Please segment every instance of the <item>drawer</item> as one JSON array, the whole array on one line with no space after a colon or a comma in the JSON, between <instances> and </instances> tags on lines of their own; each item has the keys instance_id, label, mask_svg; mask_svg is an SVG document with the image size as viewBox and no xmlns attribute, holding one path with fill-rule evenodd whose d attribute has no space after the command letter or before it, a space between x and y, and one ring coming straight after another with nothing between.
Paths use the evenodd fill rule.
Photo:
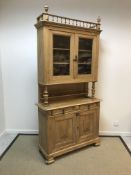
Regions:
<instances>
[{"instance_id":1,"label":"drawer","mask_svg":"<svg viewBox=\"0 0 131 175\"><path fill-rule=\"evenodd\" d=\"M93 109L99 107L99 103L91 103L93 104L89 104L89 109Z\"/></svg>"},{"instance_id":2,"label":"drawer","mask_svg":"<svg viewBox=\"0 0 131 175\"><path fill-rule=\"evenodd\" d=\"M73 107L68 107L64 108L64 113L75 112L77 110L79 110L79 106L71 106Z\"/></svg>"},{"instance_id":3,"label":"drawer","mask_svg":"<svg viewBox=\"0 0 131 175\"><path fill-rule=\"evenodd\" d=\"M80 110L89 110L89 105L85 104L86 105L80 105Z\"/></svg>"},{"instance_id":4,"label":"drawer","mask_svg":"<svg viewBox=\"0 0 131 175\"><path fill-rule=\"evenodd\" d=\"M56 110L52 110L52 115L64 114L63 113L63 109L54 109Z\"/></svg>"}]
</instances>

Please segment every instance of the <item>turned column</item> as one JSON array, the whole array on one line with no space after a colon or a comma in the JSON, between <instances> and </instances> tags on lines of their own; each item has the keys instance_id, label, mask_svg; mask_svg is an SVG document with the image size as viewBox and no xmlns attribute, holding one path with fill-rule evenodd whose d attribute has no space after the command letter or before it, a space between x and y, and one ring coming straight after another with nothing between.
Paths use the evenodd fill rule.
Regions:
<instances>
[{"instance_id":1,"label":"turned column","mask_svg":"<svg viewBox=\"0 0 131 175\"><path fill-rule=\"evenodd\" d=\"M89 95L89 83L85 83L85 97L87 97L88 99Z\"/></svg>"},{"instance_id":2,"label":"turned column","mask_svg":"<svg viewBox=\"0 0 131 175\"><path fill-rule=\"evenodd\" d=\"M92 82L92 86L91 93L92 91L91 97L94 98L95 96L95 82Z\"/></svg>"},{"instance_id":3,"label":"turned column","mask_svg":"<svg viewBox=\"0 0 131 175\"><path fill-rule=\"evenodd\" d=\"M43 97L44 99L44 105L47 106L48 104L48 89L46 84L44 87Z\"/></svg>"}]
</instances>

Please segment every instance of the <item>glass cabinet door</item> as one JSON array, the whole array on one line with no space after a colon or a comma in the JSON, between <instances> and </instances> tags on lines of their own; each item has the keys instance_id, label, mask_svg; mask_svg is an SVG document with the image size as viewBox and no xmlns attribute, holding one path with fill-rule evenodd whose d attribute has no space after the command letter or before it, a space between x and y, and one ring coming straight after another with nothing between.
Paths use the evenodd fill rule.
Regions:
<instances>
[{"instance_id":1,"label":"glass cabinet door","mask_svg":"<svg viewBox=\"0 0 131 175\"><path fill-rule=\"evenodd\" d=\"M95 51L97 48L97 41L95 36L88 36L85 34L75 33L60 31L53 31L55 30L51 31L50 30L51 38L49 42L51 47L48 48L50 48L49 53L50 53L47 57L49 65L49 81L53 83L57 83L64 82L64 83L69 82L85 82L94 80L97 78L94 78L97 74L95 70L97 67L97 55L96 57L97 52Z\"/></svg>"},{"instance_id":2,"label":"glass cabinet door","mask_svg":"<svg viewBox=\"0 0 131 175\"><path fill-rule=\"evenodd\" d=\"M82 75L91 74L92 70L92 51L93 39L91 39L79 37L78 40L78 61L77 59L78 63L78 75Z\"/></svg>"},{"instance_id":3,"label":"glass cabinet door","mask_svg":"<svg viewBox=\"0 0 131 175\"><path fill-rule=\"evenodd\" d=\"M61 35L57 34L53 34L53 76L66 76L70 75L70 36Z\"/></svg>"}]
</instances>

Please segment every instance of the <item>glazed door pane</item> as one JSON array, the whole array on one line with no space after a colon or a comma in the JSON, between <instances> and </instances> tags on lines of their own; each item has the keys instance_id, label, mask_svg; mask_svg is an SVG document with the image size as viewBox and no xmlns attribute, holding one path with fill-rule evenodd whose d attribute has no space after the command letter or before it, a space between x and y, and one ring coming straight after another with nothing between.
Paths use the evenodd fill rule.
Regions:
<instances>
[{"instance_id":1,"label":"glazed door pane","mask_svg":"<svg viewBox=\"0 0 131 175\"><path fill-rule=\"evenodd\" d=\"M81 36L78 40L78 74L91 74L92 70L91 71L92 67L92 51L93 39L81 38Z\"/></svg>"},{"instance_id":2,"label":"glazed door pane","mask_svg":"<svg viewBox=\"0 0 131 175\"><path fill-rule=\"evenodd\" d=\"M53 76L57 76L70 75L70 36L67 36L54 34L53 37Z\"/></svg>"},{"instance_id":3,"label":"glazed door pane","mask_svg":"<svg viewBox=\"0 0 131 175\"><path fill-rule=\"evenodd\" d=\"M53 39L53 44L54 48L60 48L63 49L61 48L66 49L70 49L70 37L68 36L54 34Z\"/></svg>"}]
</instances>

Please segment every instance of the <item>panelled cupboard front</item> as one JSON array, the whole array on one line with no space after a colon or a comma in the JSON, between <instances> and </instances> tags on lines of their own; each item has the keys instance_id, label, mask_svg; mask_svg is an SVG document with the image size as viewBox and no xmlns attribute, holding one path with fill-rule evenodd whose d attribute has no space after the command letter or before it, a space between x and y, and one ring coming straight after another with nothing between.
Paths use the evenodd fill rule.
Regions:
<instances>
[{"instance_id":1,"label":"panelled cupboard front","mask_svg":"<svg viewBox=\"0 0 131 175\"><path fill-rule=\"evenodd\" d=\"M48 109L47 111L43 110L41 105L39 105L39 124L41 133L40 134L40 146L40 150L45 153L45 149L47 152L45 155L46 159L47 159L46 163L50 163L54 162L54 157L56 157L64 153L80 148L89 144L95 143L95 145L99 145L99 139L98 135L99 127L98 129L99 123L99 105L100 105L98 100L94 100L93 103L82 104L80 105L60 108L58 109L51 109L53 110Z\"/></svg>"},{"instance_id":2,"label":"panelled cupboard front","mask_svg":"<svg viewBox=\"0 0 131 175\"><path fill-rule=\"evenodd\" d=\"M37 19L36 27L37 29L38 57L38 79L39 97L38 102L39 124L39 150L44 155L47 164L53 163L55 158L56 157L69 152L91 144L98 145L100 144L99 133L99 122L100 100L95 97L95 82L97 81L98 63L99 40L100 28L100 18L98 18L96 23L68 18L50 14L48 12L48 7L45 5L45 13L42 13Z\"/></svg>"}]
</instances>

